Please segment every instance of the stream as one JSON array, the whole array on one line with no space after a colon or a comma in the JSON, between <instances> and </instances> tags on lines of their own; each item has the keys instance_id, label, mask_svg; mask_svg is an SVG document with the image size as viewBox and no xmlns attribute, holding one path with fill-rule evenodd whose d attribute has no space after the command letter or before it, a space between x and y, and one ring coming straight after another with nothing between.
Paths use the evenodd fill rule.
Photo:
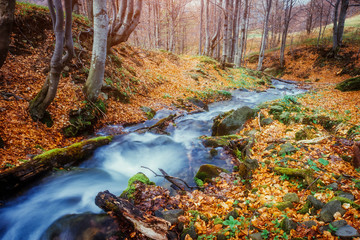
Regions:
<instances>
[{"instance_id":1,"label":"stream","mask_svg":"<svg viewBox=\"0 0 360 240\"><path fill-rule=\"evenodd\" d=\"M168 126L169 135L159 135L151 133L138 134L132 131L150 125L174 112L165 109L158 112L154 119L137 125L125 128L128 133L115 137L113 142L96 150L95 154L78 167L74 168L70 171L58 171L43 179L19 197L5 204L0 210L0 239L7 240L34 240L41 239L43 234L51 224L61 217L68 214L78 214L88 212L99 214L102 210L95 205L94 200L98 192L108 190L116 195L120 195L122 191L126 188L128 179L140 171L144 173L153 181L160 185L167 185L162 178L155 178L152 173L140 166L145 166L157 172L158 168L162 168L170 175L182 178L193 185L192 179L199 167L203 164L210 163L231 170L232 166L229 158L220 148L218 156L212 157L207 148L203 147L198 137L202 135L211 135L212 119L221 113L244 106L255 107L259 103L280 98L286 95L294 95L306 92L295 85L273 80L275 88L269 89L265 92L252 92L245 90L234 90L230 101L217 102L209 105L209 112L205 112L182 116L176 120L174 126ZM101 135L107 135L107 130L97 132ZM114 128L122 126L110 126Z\"/></svg>"}]
</instances>

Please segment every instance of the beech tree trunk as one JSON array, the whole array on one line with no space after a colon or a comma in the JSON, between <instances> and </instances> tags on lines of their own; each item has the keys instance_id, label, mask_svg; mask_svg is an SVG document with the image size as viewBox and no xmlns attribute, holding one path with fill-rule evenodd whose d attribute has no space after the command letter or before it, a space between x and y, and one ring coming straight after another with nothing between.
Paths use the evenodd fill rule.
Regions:
<instances>
[{"instance_id":1,"label":"beech tree trunk","mask_svg":"<svg viewBox=\"0 0 360 240\"><path fill-rule=\"evenodd\" d=\"M139 23L140 21L140 16L143 4L143 0L121 0L119 7L116 11L117 12L116 16L110 25L108 37L107 42L107 50L110 50L110 48L123 42L126 42Z\"/></svg>"},{"instance_id":2,"label":"beech tree trunk","mask_svg":"<svg viewBox=\"0 0 360 240\"><path fill-rule=\"evenodd\" d=\"M292 15L292 9L294 4L294 0L285 0L285 6L284 23L281 41L280 56L280 66L283 67L284 67L285 63L285 51L286 43L288 32L290 22Z\"/></svg>"},{"instance_id":3,"label":"beech tree trunk","mask_svg":"<svg viewBox=\"0 0 360 240\"><path fill-rule=\"evenodd\" d=\"M241 23L241 33L240 46L236 55L237 55L235 61L236 67L241 67L242 63L243 56L246 43L246 28L248 16L249 6L249 1L247 0L245 0L245 4L244 8L243 17Z\"/></svg>"},{"instance_id":4,"label":"beech tree trunk","mask_svg":"<svg viewBox=\"0 0 360 240\"><path fill-rule=\"evenodd\" d=\"M341 47L342 43L343 35L344 31L345 23L346 16L349 5L349 0L341 0L341 5L340 10L338 23L337 28L337 32L336 36L337 38L336 42L337 44L333 46L333 50L335 50L339 47Z\"/></svg>"},{"instance_id":5,"label":"beech tree trunk","mask_svg":"<svg viewBox=\"0 0 360 240\"><path fill-rule=\"evenodd\" d=\"M210 19L209 12L209 0L206 0L205 9L205 17L206 15L205 22L205 44L204 49L205 55L209 56L210 50L210 41L209 24Z\"/></svg>"},{"instance_id":6,"label":"beech tree trunk","mask_svg":"<svg viewBox=\"0 0 360 240\"><path fill-rule=\"evenodd\" d=\"M14 20L15 0L0 0L0 68L1 68L5 61L7 56L10 42L10 37L12 29L13 22Z\"/></svg>"},{"instance_id":7,"label":"beech tree trunk","mask_svg":"<svg viewBox=\"0 0 360 240\"><path fill-rule=\"evenodd\" d=\"M93 0L94 22L94 36L92 52L92 58L90 70L89 75L85 84L84 89L85 94L87 99L94 102L96 101L101 89L104 75L106 58L107 47L106 42L107 44L108 29L109 23L108 19L106 1L100 0Z\"/></svg>"},{"instance_id":8,"label":"beech tree trunk","mask_svg":"<svg viewBox=\"0 0 360 240\"><path fill-rule=\"evenodd\" d=\"M204 0L201 0L200 7L200 19L199 36L199 50L198 55L202 55L202 45L203 33L202 29L203 23L203 18L204 4Z\"/></svg>"},{"instance_id":9,"label":"beech tree trunk","mask_svg":"<svg viewBox=\"0 0 360 240\"><path fill-rule=\"evenodd\" d=\"M272 2L272 0L266 0L265 18L264 23L263 34L260 49L258 64L257 69L258 71L262 70L262 68L264 57L266 47L268 36L268 25L270 14Z\"/></svg>"},{"instance_id":10,"label":"beech tree trunk","mask_svg":"<svg viewBox=\"0 0 360 240\"><path fill-rule=\"evenodd\" d=\"M229 11L228 13L229 7L229 1L231 0L224 0L224 7L225 11L224 16L224 20L223 37L223 41L222 54L221 63L224 67L227 59L227 55L228 51L227 52L228 46L228 38L229 40L228 31L228 19Z\"/></svg>"},{"instance_id":11,"label":"beech tree trunk","mask_svg":"<svg viewBox=\"0 0 360 240\"><path fill-rule=\"evenodd\" d=\"M74 51L72 35L72 0L65 0L65 10L66 14L65 31L64 28L64 13L62 4L60 0L48 0L48 3L53 23L54 30L56 42L55 43L55 49L51 60L50 67L50 71L44 84L42 88L35 98L30 102L29 109L30 114L33 120L37 121L43 119L47 108L52 102L56 95L58 85L60 78L61 73L65 64L69 62L74 55ZM64 42L66 49L66 53L63 57L64 47Z\"/></svg>"}]
</instances>

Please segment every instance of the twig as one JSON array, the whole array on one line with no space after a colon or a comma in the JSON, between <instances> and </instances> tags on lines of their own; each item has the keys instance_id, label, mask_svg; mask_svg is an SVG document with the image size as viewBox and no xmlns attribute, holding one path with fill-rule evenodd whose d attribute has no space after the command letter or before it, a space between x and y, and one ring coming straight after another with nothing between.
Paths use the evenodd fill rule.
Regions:
<instances>
[{"instance_id":1,"label":"twig","mask_svg":"<svg viewBox=\"0 0 360 240\"><path fill-rule=\"evenodd\" d=\"M90 104L91 104L96 108L97 108L98 111L102 114L104 118L107 118L107 115L95 104L91 101L89 99Z\"/></svg>"},{"instance_id":2,"label":"twig","mask_svg":"<svg viewBox=\"0 0 360 240\"><path fill-rule=\"evenodd\" d=\"M161 175L160 175L155 172L149 168L144 166L141 166L141 168L144 168L150 170L153 174L154 172L155 177L162 177L164 178L174 185L178 188L184 191L185 191L185 187L185 185L186 187L191 190L196 189L198 189L198 187L194 187L190 186L183 180L179 178L168 175L164 170L159 168L159 171L163 174ZM185 184L184 186L179 185L179 183L177 183L173 180L177 180L180 181Z\"/></svg>"},{"instance_id":3,"label":"twig","mask_svg":"<svg viewBox=\"0 0 360 240\"><path fill-rule=\"evenodd\" d=\"M303 193L301 197L302 199L303 197L305 192L309 189L310 189L311 186L316 182L317 182L318 179L319 181L320 176L318 176L312 183L308 185L308 186Z\"/></svg>"},{"instance_id":4,"label":"twig","mask_svg":"<svg viewBox=\"0 0 360 240\"><path fill-rule=\"evenodd\" d=\"M258 116L258 125L259 123L260 133L262 131L261 128L261 111L259 111Z\"/></svg>"}]
</instances>

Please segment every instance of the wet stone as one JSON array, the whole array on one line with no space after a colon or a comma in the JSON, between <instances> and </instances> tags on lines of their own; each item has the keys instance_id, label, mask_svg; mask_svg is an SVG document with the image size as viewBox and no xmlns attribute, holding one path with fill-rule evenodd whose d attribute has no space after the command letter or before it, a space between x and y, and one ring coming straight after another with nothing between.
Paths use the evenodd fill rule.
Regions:
<instances>
[{"instance_id":1,"label":"wet stone","mask_svg":"<svg viewBox=\"0 0 360 240\"><path fill-rule=\"evenodd\" d=\"M327 186L326 187L334 191L338 190L338 184L336 183L332 183Z\"/></svg>"},{"instance_id":2,"label":"wet stone","mask_svg":"<svg viewBox=\"0 0 360 240\"><path fill-rule=\"evenodd\" d=\"M249 235L250 237L250 239L255 240L262 240L263 238L261 234L263 233L259 232L256 232L258 233L254 233Z\"/></svg>"},{"instance_id":3,"label":"wet stone","mask_svg":"<svg viewBox=\"0 0 360 240\"><path fill-rule=\"evenodd\" d=\"M306 228L311 228L312 226L316 226L317 224L315 221L311 220L303 222L302 221L303 226L304 224Z\"/></svg>"},{"instance_id":4,"label":"wet stone","mask_svg":"<svg viewBox=\"0 0 360 240\"><path fill-rule=\"evenodd\" d=\"M288 201L294 203L294 202L296 203L300 202L300 200L297 194L295 193L288 193L283 197L283 201L285 202Z\"/></svg>"},{"instance_id":5,"label":"wet stone","mask_svg":"<svg viewBox=\"0 0 360 240\"><path fill-rule=\"evenodd\" d=\"M346 192L342 192L342 191L338 193L337 196L340 197L349 199L350 201L354 201L355 199L354 195L350 193Z\"/></svg>"},{"instance_id":6,"label":"wet stone","mask_svg":"<svg viewBox=\"0 0 360 240\"><path fill-rule=\"evenodd\" d=\"M328 202L322 209L320 213L320 220L324 221L325 222L330 222L335 219L334 218L333 216L336 212L340 212L342 214L344 214L344 210L340 201L336 200L334 201Z\"/></svg>"},{"instance_id":7,"label":"wet stone","mask_svg":"<svg viewBox=\"0 0 360 240\"><path fill-rule=\"evenodd\" d=\"M313 195L309 195L307 198L307 199L315 209L318 209L316 210L323 208L323 207L325 204L319 200L314 197Z\"/></svg>"},{"instance_id":8,"label":"wet stone","mask_svg":"<svg viewBox=\"0 0 360 240\"><path fill-rule=\"evenodd\" d=\"M352 239L354 237L360 237L360 235L358 231L356 229L349 225L345 225L347 226L340 227L335 233L336 236L340 237L340 239Z\"/></svg>"}]
</instances>

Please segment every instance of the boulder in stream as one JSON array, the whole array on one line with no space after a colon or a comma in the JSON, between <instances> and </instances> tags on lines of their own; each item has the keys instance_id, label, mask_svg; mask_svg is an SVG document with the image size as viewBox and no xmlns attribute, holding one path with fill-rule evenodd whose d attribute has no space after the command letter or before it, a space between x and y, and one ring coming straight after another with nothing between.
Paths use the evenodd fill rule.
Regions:
<instances>
[{"instance_id":1,"label":"boulder in stream","mask_svg":"<svg viewBox=\"0 0 360 240\"><path fill-rule=\"evenodd\" d=\"M244 123L255 116L256 112L256 111L246 106L224 113L221 114L214 119L214 123L212 129L212 135L215 136L220 136L233 134L235 133L242 128Z\"/></svg>"},{"instance_id":2,"label":"boulder in stream","mask_svg":"<svg viewBox=\"0 0 360 240\"><path fill-rule=\"evenodd\" d=\"M214 165L209 164L205 164L201 166L200 167L196 175L195 176L195 182L197 178L198 179L199 179L203 182L211 180L213 178L217 177L223 172L228 172L228 171L222 168L218 167Z\"/></svg>"}]
</instances>

